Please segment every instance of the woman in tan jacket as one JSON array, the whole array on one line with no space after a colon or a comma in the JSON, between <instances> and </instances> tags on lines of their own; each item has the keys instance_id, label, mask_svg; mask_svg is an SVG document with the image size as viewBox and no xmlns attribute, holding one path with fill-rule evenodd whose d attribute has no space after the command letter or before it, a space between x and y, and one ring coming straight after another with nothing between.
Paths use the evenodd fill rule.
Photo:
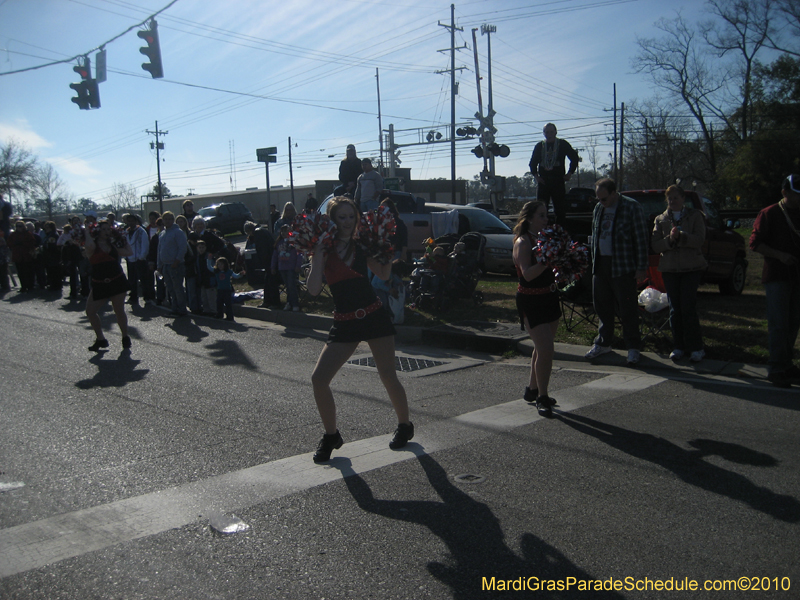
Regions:
<instances>
[{"instance_id":1,"label":"woman in tan jacket","mask_svg":"<svg viewBox=\"0 0 800 600\"><path fill-rule=\"evenodd\" d=\"M697 290L707 264L701 250L706 235L706 225L703 213L685 205L685 193L678 185L672 185L666 191L667 210L655 219L651 243L654 251L661 254L659 269L662 273L670 304L670 323L674 341L674 349L669 358L677 360L689 354L693 362L700 362L705 355L696 304Z\"/></svg>"}]
</instances>

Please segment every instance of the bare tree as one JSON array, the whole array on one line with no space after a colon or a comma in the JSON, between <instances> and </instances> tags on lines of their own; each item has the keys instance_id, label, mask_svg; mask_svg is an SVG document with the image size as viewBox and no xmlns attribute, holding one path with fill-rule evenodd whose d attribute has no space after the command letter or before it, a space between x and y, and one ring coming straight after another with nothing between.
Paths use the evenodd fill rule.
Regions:
<instances>
[{"instance_id":1,"label":"bare tree","mask_svg":"<svg viewBox=\"0 0 800 600\"><path fill-rule=\"evenodd\" d=\"M114 183L111 191L104 199L107 204L111 206L112 211L118 214L127 211L137 209L139 200L136 188L132 185L128 186L122 183Z\"/></svg>"},{"instance_id":2,"label":"bare tree","mask_svg":"<svg viewBox=\"0 0 800 600\"><path fill-rule=\"evenodd\" d=\"M727 87L729 75L723 70L712 67L696 34L679 13L674 20L660 19L655 25L667 35L662 38L636 39L641 51L632 59L632 66L636 72L649 74L656 85L686 107L698 124L705 142L712 172L716 171L713 128L710 118L715 117L728 121L724 109L715 101L720 91Z\"/></svg>"},{"instance_id":3,"label":"bare tree","mask_svg":"<svg viewBox=\"0 0 800 600\"><path fill-rule=\"evenodd\" d=\"M49 163L45 163L35 170L31 184L30 191L35 209L41 213L45 213L50 219L56 212L65 212L68 207L68 190L56 171Z\"/></svg>"},{"instance_id":4,"label":"bare tree","mask_svg":"<svg viewBox=\"0 0 800 600\"><path fill-rule=\"evenodd\" d=\"M738 113L740 121L738 136L741 141L746 141L751 133L751 118L753 98L753 80L757 54L767 46L769 36L774 35L775 0L707 0L709 12L719 19L701 25L701 31L704 38L717 57L721 58L733 54L739 57L734 60L731 72L733 80L739 80L730 103L739 107Z\"/></svg>"},{"instance_id":5,"label":"bare tree","mask_svg":"<svg viewBox=\"0 0 800 600\"><path fill-rule=\"evenodd\" d=\"M10 203L12 192L18 192L25 193L29 191L37 165L37 159L25 146L13 139L8 140L0 146L0 192L7 196Z\"/></svg>"}]
</instances>

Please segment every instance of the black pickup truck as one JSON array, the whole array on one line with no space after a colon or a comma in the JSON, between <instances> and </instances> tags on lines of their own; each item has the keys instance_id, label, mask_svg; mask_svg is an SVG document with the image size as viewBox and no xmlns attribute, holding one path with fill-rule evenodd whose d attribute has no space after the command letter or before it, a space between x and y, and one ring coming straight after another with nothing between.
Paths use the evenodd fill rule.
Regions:
<instances>
[{"instance_id":1,"label":"black pickup truck","mask_svg":"<svg viewBox=\"0 0 800 600\"><path fill-rule=\"evenodd\" d=\"M723 222L718 210L712 201L692 191L686 191L686 204L704 213L706 224L706 238L701 250L709 265L704 275L703 283L718 284L720 292L727 295L739 295L743 292L748 264L746 258L746 243L743 237L732 229L739 224ZM666 211L665 189L623 191L621 194L642 204L650 232L652 230L655 217ZM591 232L592 212L594 203L580 203L583 209L591 207L587 212L574 212L568 204L567 220L565 227L576 240L586 242ZM658 264L657 255L650 249L652 266Z\"/></svg>"}]
</instances>

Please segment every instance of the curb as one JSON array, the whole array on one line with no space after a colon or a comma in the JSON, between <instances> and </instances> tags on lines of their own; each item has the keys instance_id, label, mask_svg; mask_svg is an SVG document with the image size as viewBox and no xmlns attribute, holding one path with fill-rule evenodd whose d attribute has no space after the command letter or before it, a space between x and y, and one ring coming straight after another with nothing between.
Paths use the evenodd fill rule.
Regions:
<instances>
[{"instance_id":1,"label":"curb","mask_svg":"<svg viewBox=\"0 0 800 600\"><path fill-rule=\"evenodd\" d=\"M654 352L642 352L640 362L634 367L628 365L624 351L615 350L591 362L583 357L590 347L561 343L556 343L554 361L649 370L667 370L693 375L712 375L743 379L763 380L767 384L767 366L705 359L697 364L687 360L677 362ZM496 324L486 323L485 332L473 322L469 328L460 328L453 325L441 325L429 328L396 325L398 343L406 344L423 343L431 346L454 348L497 354L502 354L512 350L526 356L532 356L534 343L526 336L514 335L496 335L491 332ZM236 316L273 323L284 326L304 329L329 330L333 323L332 316L240 305L234 305L233 309Z\"/></svg>"}]
</instances>

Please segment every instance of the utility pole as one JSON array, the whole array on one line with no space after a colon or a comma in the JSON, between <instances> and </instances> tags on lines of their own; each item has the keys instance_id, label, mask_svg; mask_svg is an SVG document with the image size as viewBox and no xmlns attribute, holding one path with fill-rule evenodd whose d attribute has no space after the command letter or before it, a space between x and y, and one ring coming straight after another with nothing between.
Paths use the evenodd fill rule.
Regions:
<instances>
[{"instance_id":1,"label":"utility pole","mask_svg":"<svg viewBox=\"0 0 800 600\"><path fill-rule=\"evenodd\" d=\"M155 122L155 131L146 130L146 133L156 135L156 140L155 144L151 142L151 149L155 148L157 153L157 165L158 187L159 212L163 214L163 192L160 171L160 149L164 149L164 144L159 141L159 135L164 135L168 134L168 131L159 131L157 120Z\"/></svg>"},{"instance_id":2,"label":"utility pole","mask_svg":"<svg viewBox=\"0 0 800 600\"><path fill-rule=\"evenodd\" d=\"M451 79L451 129L450 133L451 149L451 186L452 202L455 203L456 199L456 154L455 143L456 137L455 130L456 126L455 121L455 101L456 89L455 72L463 68L456 69L455 64L455 51L463 47L455 48L455 31L463 31L463 28L458 28L455 26L454 11L454 4L451 4L451 22L449 26L438 21L438 25L450 30L451 41L449 50L451 58L451 68L447 71L437 71L437 73L444 73L449 72ZM463 48L467 48L465 43ZM440 53L445 50L439 50Z\"/></svg>"},{"instance_id":3,"label":"utility pole","mask_svg":"<svg viewBox=\"0 0 800 600\"><path fill-rule=\"evenodd\" d=\"M493 109L492 80L491 40L491 33L496 32L497 28L493 25L483 24L481 27L481 34L487 36L488 53L487 54L488 67L487 71L488 81L488 112L487 114L489 129L493 129L493 117L495 113ZM495 178L495 158L493 153L489 160L489 168L491 177Z\"/></svg>"},{"instance_id":4,"label":"utility pole","mask_svg":"<svg viewBox=\"0 0 800 600\"><path fill-rule=\"evenodd\" d=\"M619 158L619 168L617 185L619 190L623 190L623 176L624 150L623 152L624 144L624 122L625 105L623 101L621 104L620 129L620 136L619 149L620 153Z\"/></svg>"},{"instance_id":5,"label":"utility pole","mask_svg":"<svg viewBox=\"0 0 800 600\"><path fill-rule=\"evenodd\" d=\"M617 167L618 163L617 158L617 113L616 90L616 85L614 82L613 87L613 127L614 125L613 142L614 146L613 151L613 176L616 181L617 175Z\"/></svg>"},{"instance_id":6,"label":"utility pole","mask_svg":"<svg viewBox=\"0 0 800 600\"><path fill-rule=\"evenodd\" d=\"M381 171L382 170L381 176L386 176L388 172L386 169L386 164L384 161L384 154L383 137L381 117L380 88L379 71L378 67L376 70L377 99L378 111L379 137Z\"/></svg>"},{"instance_id":7,"label":"utility pole","mask_svg":"<svg viewBox=\"0 0 800 600\"><path fill-rule=\"evenodd\" d=\"M291 137L288 138L289 156L289 160L290 182L291 196L293 205L295 201L294 193L293 180L292 157L292 146Z\"/></svg>"}]
</instances>

